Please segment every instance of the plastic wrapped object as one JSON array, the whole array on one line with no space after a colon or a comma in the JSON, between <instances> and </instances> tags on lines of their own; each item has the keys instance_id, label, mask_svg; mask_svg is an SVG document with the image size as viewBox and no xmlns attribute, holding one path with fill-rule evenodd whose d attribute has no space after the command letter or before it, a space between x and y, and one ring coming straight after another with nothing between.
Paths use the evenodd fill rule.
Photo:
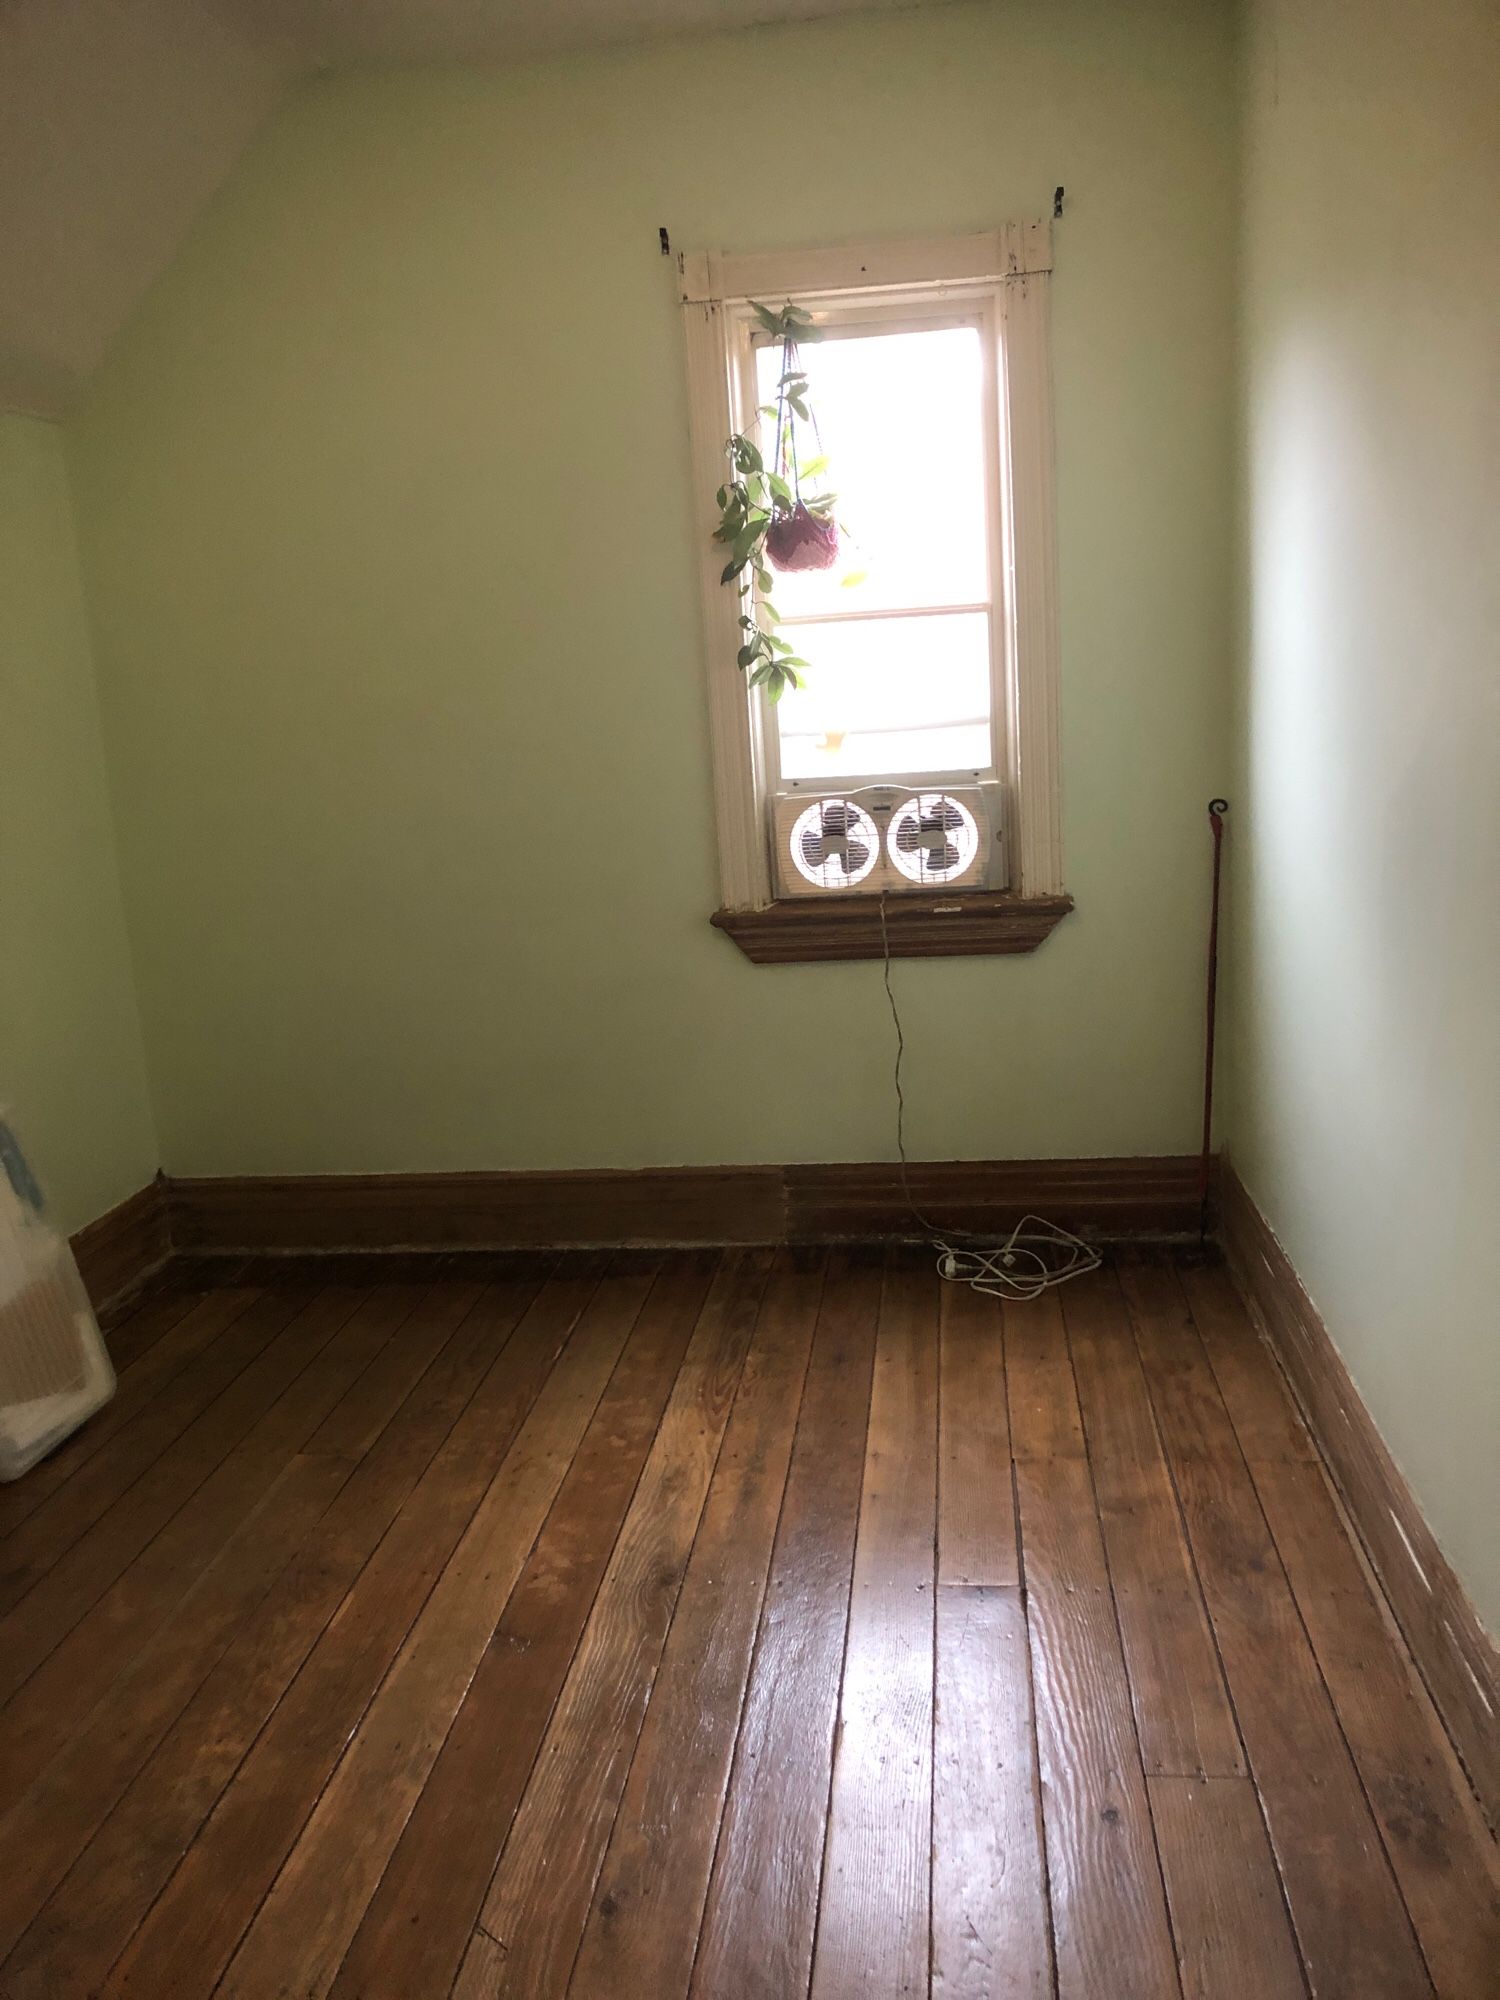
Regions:
<instances>
[{"instance_id":1,"label":"plastic wrapped object","mask_svg":"<svg viewBox=\"0 0 1500 2000\"><path fill-rule=\"evenodd\" d=\"M110 1398L115 1388L114 1373L68 1241L48 1220L41 1192L6 1117L0 1112L0 1481L16 1480Z\"/></svg>"}]
</instances>

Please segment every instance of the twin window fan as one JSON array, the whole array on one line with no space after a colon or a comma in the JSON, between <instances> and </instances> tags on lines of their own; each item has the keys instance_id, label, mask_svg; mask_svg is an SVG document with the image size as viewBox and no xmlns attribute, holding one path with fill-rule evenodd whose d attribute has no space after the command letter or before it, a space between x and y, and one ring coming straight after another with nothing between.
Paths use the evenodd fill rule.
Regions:
<instances>
[{"instance_id":1,"label":"twin window fan","mask_svg":"<svg viewBox=\"0 0 1500 2000\"><path fill-rule=\"evenodd\" d=\"M1000 830L992 786L920 790L894 785L871 785L810 799L794 792L776 797L773 815L776 887L783 896L904 893L988 889L1003 886L1004 871L1000 863Z\"/></svg>"}]
</instances>

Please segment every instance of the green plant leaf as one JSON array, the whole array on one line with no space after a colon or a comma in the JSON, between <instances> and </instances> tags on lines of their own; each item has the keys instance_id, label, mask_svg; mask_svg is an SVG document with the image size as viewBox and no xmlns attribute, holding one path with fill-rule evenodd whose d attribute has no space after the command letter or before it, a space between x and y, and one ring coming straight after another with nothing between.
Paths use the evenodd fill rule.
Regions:
<instances>
[{"instance_id":1,"label":"green plant leaf","mask_svg":"<svg viewBox=\"0 0 1500 2000\"><path fill-rule=\"evenodd\" d=\"M849 572L841 580L841 588L848 589L855 588L865 583L868 579L868 571L862 569Z\"/></svg>"},{"instance_id":2,"label":"green plant leaf","mask_svg":"<svg viewBox=\"0 0 1500 2000\"><path fill-rule=\"evenodd\" d=\"M734 579L746 565L741 561L733 561L722 570L720 583L727 583Z\"/></svg>"}]
</instances>

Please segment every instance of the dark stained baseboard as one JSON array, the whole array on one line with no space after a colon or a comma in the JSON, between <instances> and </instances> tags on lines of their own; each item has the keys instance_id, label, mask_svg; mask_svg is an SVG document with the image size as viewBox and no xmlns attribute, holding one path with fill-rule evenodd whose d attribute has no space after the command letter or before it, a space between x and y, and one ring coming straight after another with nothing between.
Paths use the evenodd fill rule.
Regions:
<instances>
[{"instance_id":1,"label":"dark stained baseboard","mask_svg":"<svg viewBox=\"0 0 1500 2000\"><path fill-rule=\"evenodd\" d=\"M832 1164L784 1167L787 1241L817 1241L918 1236L929 1232L919 1217L938 1229L994 1235L1033 1213L1092 1238L1182 1237L1196 1233L1199 1217L1197 1160L1186 1156L1070 1160L911 1163L905 1176L895 1164Z\"/></svg>"},{"instance_id":2,"label":"dark stained baseboard","mask_svg":"<svg viewBox=\"0 0 1500 2000\"><path fill-rule=\"evenodd\" d=\"M638 1244L746 1244L778 1241L781 1200L777 1170L754 1167L623 1171L475 1172L177 1179L170 1182L175 1246L181 1251L429 1251Z\"/></svg>"},{"instance_id":3,"label":"dark stained baseboard","mask_svg":"<svg viewBox=\"0 0 1500 2000\"><path fill-rule=\"evenodd\" d=\"M1404 1636L1492 1826L1500 1819L1500 1655L1435 1539L1291 1261L1247 1191L1226 1161L1220 1180L1221 1229L1231 1271L1299 1398Z\"/></svg>"},{"instance_id":4,"label":"dark stained baseboard","mask_svg":"<svg viewBox=\"0 0 1500 2000\"><path fill-rule=\"evenodd\" d=\"M96 1314L104 1321L120 1310L169 1261L173 1248L167 1181L159 1174L155 1180L74 1234L69 1240Z\"/></svg>"},{"instance_id":5,"label":"dark stained baseboard","mask_svg":"<svg viewBox=\"0 0 1500 2000\"><path fill-rule=\"evenodd\" d=\"M169 1183L173 1246L179 1253L491 1249L647 1244L755 1244L917 1236L924 1232L908 1206L898 1166L883 1164L177 1179ZM913 1163L909 1179L916 1206L940 1226L991 1233L1011 1226L1030 1210L1100 1238L1188 1235L1198 1221L1196 1160L1176 1157L1020 1162Z\"/></svg>"}]
</instances>

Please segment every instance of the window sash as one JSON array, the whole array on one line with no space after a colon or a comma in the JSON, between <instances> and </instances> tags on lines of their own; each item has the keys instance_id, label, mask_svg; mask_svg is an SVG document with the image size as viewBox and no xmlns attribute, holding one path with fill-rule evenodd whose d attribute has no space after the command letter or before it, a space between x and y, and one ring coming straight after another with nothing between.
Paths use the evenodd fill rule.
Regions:
<instances>
[{"instance_id":1,"label":"window sash","mask_svg":"<svg viewBox=\"0 0 1500 2000\"><path fill-rule=\"evenodd\" d=\"M838 622L982 612L989 618L989 755L982 766L948 766L924 775L933 783L968 784L993 781L1007 769L1007 727L1010 708L1004 597L1004 484L1002 476L999 383L1003 330L996 288L966 286L915 301L908 292L876 298L852 297L840 291L807 293L799 302L821 316L821 340L973 327L979 332L982 363L980 419L985 440L983 467L988 594L970 604L904 605L869 611L785 614L778 630ZM759 425L758 354L777 343L763 330L748 301L733 308L729 320L732 428L750 436ZM757 689L748 691L765 784L760 808L769 828L776 798L811 782L786 778L781 769L781 742L776 707ZM850 772L828 775L831 788L853 779L907 786L920 774L905 770L895 773Z\"/></svg>"},{"instance_id":2,"label":"window sash","mask_svg":"<svg viewBox=\"0 0 1500 2000\"><path fill-rule=\"evenodd\" d=\"M1012 224L981 235L847 248L726 256L711 251L678 256L677 269L686 332L693 463L695 533L699 535L706 677L722 908L763 909L773 901L765 731L734 659L740 641L737 593L721 585L722 553L711 537L718 518L712 497L724 480L724 439L734 427L742 390L739 333L752 298L793 297L813 307L887 309L899 297L919 320L987 300L996 331L995 437L1004 542L991 582L998 585L992 617L1002 630L1003 790L1011 892L1028 898L1063 895L1058 747L1059 672L1050 321L1051 226L1043 222ZM952 774L922 773L922 782Z\"/></svg>"}]
</instances>

